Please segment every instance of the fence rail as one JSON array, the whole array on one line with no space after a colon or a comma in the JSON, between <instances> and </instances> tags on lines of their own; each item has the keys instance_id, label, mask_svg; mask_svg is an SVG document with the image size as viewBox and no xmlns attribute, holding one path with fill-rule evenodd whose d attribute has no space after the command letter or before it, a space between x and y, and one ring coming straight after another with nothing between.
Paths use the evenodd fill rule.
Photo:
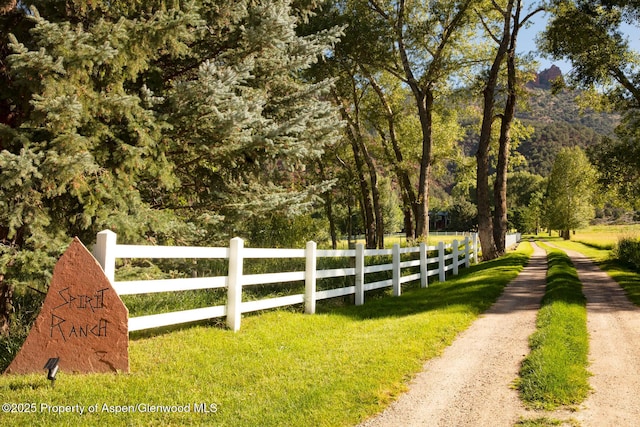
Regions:
<instances>
[{"instance_id":1,"label":"fence rail","mask_svg":"<svg viewBox=\"0 0 640 427\"><path fill-rule=\"evenodd\" d=\"M401 248L397 243L392 249L374 250L364 249L363 244L357 244L355 249L343 250L318 250L315 242L308 242L305 249L275 249L245 248L243 239L237 238L231 239L229 248L128 245L117 243L117 235L108 229L99 233L93 253L118 294L125 295L205 289L227 288L227 301L225 305L129 318L129 331L134 331L203 320L219 317L226 317L227 326L234 331L239 330L243 313L303 303L306 314L314 314L317 300L354 295L356 305L364 304L365 291L391 287L395 296L400 296L403 283L420 281L421 287L428 287L428 277L437 275L440 281L444 281L449 270L456 276L461 265L468 267L472 261L477 262L478 241L477 235L467 236L462 242L454 241L450 244L440 243L436 246L428 246L423 243L417 247ZM155 259L222 259L228 261L228 272L226 276L150 280L115 281L116 259L137 259ZM252 301L242 301L243 287L261 284L283 283L288 282L305 282L305 293ZM305 259L305 270L301 271L255 274L243 274L244 259L294 258ZM354 276L354 285L328 290L317 290L317 281L321 279ZM317 270L318 258L348 258L355 267ZM391 278L374 282L366 282L366 274L391 271ZM376 256L391 256L392 263L366 265L365 258ZM403 270L418 268L420 272L403 274ZM418 258L402 261L402 255L408 255ZM429 258L427 254L437 252L438 256Z\"/></svg>"}]
</instances>

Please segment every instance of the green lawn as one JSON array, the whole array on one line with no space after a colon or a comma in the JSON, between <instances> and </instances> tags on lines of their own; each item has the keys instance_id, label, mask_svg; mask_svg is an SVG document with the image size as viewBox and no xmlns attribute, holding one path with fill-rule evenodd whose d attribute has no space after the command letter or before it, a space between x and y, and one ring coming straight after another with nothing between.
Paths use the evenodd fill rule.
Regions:
<instances>
[{"instance_id":1,"label":"green lawn","mask_svg":"<svg viewBox=\"0 0 640 427\"><path fill-rule=\"evenodd\" d=\"M0 376L0 399L2 403L33 404L34 413L6 413L2 415L3 424L32 426L37 425L191 425L280 426L287 425L332 426L353 425L380 411L405 388L409 379L421 370L424 361L437 355L502 293L503 287L521 271L531 253L530 245L522 244L519 250L497 260L462 269L460 276L443 283L433 282L428 289L406 289L401 297L376 298L359 307L351 306L340 308L320 307L317 315L305 315L294 309L274 311L244 317L242 329L236 333L210 325L202 325L138 336L130 341L130 374L72 375L62 371L53 389L43 375ZM84 409L84 414L51 412L65 405L70 409ZM33 408L16 405L14 409ZM168 405L168 413L160 405Z\"/></svg>"},{"instance_id":2,"label":"green lawn","mask_svg":"<svg viewBox=\"0 0 640 427\"><path fill-rule=\"evenodd\" d=\"M575 242L580 242L592 247L607 250L612 249L621 237L640 236L640 224L627 224L625 225L604 225L590 226L586 228L578 230L571 236L571 240ZM540 235L539 237L543 239L547 236Z\"/></svg>"}]
</instances>

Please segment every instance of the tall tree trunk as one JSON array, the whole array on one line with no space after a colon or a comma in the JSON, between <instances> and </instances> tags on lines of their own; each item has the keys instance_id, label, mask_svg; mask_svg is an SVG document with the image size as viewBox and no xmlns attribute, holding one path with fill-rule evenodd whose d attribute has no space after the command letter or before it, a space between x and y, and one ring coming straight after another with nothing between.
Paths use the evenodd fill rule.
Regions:
<instances>
[{"instance_id":1,"label":"tall tree trunk","mask_svg":"<svg viewBox=\"0 0 640 427\"><path fill-rule=\"evenodd\" d=\"M498 255L493 229L492 209L489 186L489 151L492 134L492 127L494 119L495 98L498 79L502 63L507 53L510 41L513 0L509 0L506 10L501 11L504 18L502 37L494 40L498 43L498 48L488 76L486 85L483 91L484 102L483 107L483 116L478 148L476 155L477 167L477 189L478 211L478 233L482 250L482 256L484 260L495 259Z\"/></svg>"},{"instance_id":2,"label":"tall tree trunk","mask_svg":"<svg viewBox=\"0 0 640 427\"><path fill-rule=\"evenodd\" d=\"M361 205L365 230L365 244L368 249L376 249L376 244L375 217L374 218L373 206L370 189L365 174L359 144L351 137L350 137L352 148L354 153L354 157L361 195Z\"/></svg>"},{"instance_id":3,"label":"tall tree trunk","mask_svg":"<svg viewBox=\"0 0 640 427\"><path fill-rule=\"evenodd\" d=\"M363 138L359 138L361 152L366 163L369 174L371 193L373 205L373 211L375 226L375 241L372 243L382 250L384 247L384 227L383 214L380 203L380 197L377 177L377 173L374 161L368 150Z\"/></svg>"},{"instance_id":4,"label":"tall tree trunk","mask_svg":"<svg viewBox=\"0 0 640 427\"><path fill-rule=\"evenodd\" d=\"M326 212L329 223L330 234L332 243L332 249L337 249L337 235L334 215L333 214L333 197L331 189L324 194ZM327 180L324 168L322 161L318 161L318 164L321 178L324 182Z\"/></svg>"},{"instance_id":5,"label":"tall tree trunk","mask_svg":"<svg viewBox=\"0 0 640 427\"><path fill-rule=\"evenodd\" d=\"M508 161L510 153L511 133L512 124L515 116L517 96L516 63L516 45L520 24L520 1L518 0L515 9L514 23L510 38L510 43L507 55L507 71L508 75L507 88L507 97L504 112L502 116L499 143L499 151L497 164L496 179L494 185L494 198L495 208L493 226L493 233L498 256L504 254L506 247L506 234L508 230L507 205L507 187Z\"/></svg>"},{"instance_id":6,"label":"tall tree trunk","mask_svg":"<svg viewBox=\"0 0 640 427\"><path fill-rule=\"evenodd\" d=\"M385 133L378 129L387 157L392 164L400 185L403 204L405 234L408 238L412 238L414 229L411 219L416 217L417 211L416 196L408 172L404 166L404 158L400 147L398 141L395 129L395 118L393 110L390 105L384 92L374 77L368 71L366 67L361 66L361 68L377 95L382 105L387 123L388 133L393 153L389 149Z\"/></svg>"},{"instance_id":7,"label":"tall tree trunk","mask_svg":"<svg viewBox=\"0 0 640 427\"><path fill-rule=\"evenodd\" d=\"M13 288L5 280L5 276L2 274L0 274L0 335L8 335L11 321L11 315L13 308Z\"/></svg>"},{"instance_id":8,"label":"tall tree trunk","mask_svg":"<svg viewBox=\"0 0 640 427\"><path fill-rule=\"evenodd\" d=\"M422 152L420 166L420 172L418 186L418 214L416 218L416 237L427 237L429 232L429 184L431 172L432 150L432 127L434 99L432 91L428 89L423 92L423 98L419 104L419 115L422 131Z\"/></svg>"},{"instance_id":9,"label":"tall tree trunk","mask_svg":"<svg viewBox=\"0 0 640 427\"><path fill-rule=\"evenodd\" d=\"M368 249L375 249L377 246L376 242L377 240L376 221L372 198L372 194L365 176L365 169L362 158L365 157L362 152L363 143L362 142L362 134L360 129L359 116L357 112L357 102L356 105L356 118L352 117L347 110L345 103L339 95L334 92L334 96L340 108L342 116L348 123L347 130L348 137L354 154L354 159L359 185L361 192L361 205L365 230L365 244Z\"/></svg>"},{"instance_id":10,"label":"tall tree trunk","mask_svg":"<svg viewBox=\"0 0 640 427\"><path fill-rule=\"evenodd\" d=\"M405 236L407 240L413 239L415 235L413 225L413 210L409 207L405 206L403 210L404 220L404 230Z\"/></svg>"},{"instance_id":11,"label":"tall tree trunk","mask_svg":"<svg viewBox=\"0 0 640 427\"><path fill-rule=\"evenodd\" d=\"M432 131L433 93L431 88L427 87L423 88L413 72L404 39L405 13L405 1L401 0L398 5L398 17L395 27L397 45L407 84L410 88L416 102L422 133L422 154L420 162L420 171L417 195L414 209L416 226L415 231L415 237L427 237L429 230L428 212L429 200L429 182L431 171ZM436 52L433 56L439 56Z\"/></svg>"}]
</instances>

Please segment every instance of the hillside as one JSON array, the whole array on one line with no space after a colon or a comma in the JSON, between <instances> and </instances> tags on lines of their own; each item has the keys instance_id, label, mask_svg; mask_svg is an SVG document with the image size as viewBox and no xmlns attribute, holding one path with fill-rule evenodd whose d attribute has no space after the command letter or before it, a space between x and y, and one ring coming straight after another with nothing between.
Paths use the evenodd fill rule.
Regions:
<instances>
[{"instance_id":1,"label":"hillside","mask_svg":"<svg viewBox=\"0 0 640 427\"><path fill-rule=\"evenodd\" d=\"M522 142L517 150L527 159L528 164L525 169L530 172L545 176L549 173L556 154L562 147L573 146L577 145L584 148L588 147L598 142L602 136L612 134L620 119L618 115L591 111L581 111L576 100L578 92L565 90L555 94L551 90L550 80L563 77L560 71L556 66L539 73L537 79L528 85L529 98L525 107L520 107L517 116L525 124L533 127L535 131L531 138Z\"/></svg>"}]
</instances>

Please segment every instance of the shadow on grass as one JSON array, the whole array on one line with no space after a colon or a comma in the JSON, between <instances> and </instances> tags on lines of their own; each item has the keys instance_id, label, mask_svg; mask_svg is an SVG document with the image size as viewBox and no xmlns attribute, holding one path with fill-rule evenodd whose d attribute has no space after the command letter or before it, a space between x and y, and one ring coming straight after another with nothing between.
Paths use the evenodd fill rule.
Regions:
<instances>
[{"instance_id":1,"label":"shadow on grass","mask_svg":"<svg viewBox=\"0 0 640 427\"><path fill-rule=\"evenodd\" d=\"M640 273L636 271L627 264L615 259L611 259L598 263L600 268L608 273L624 290L627 296L632 303L637 306L640 306Z\"/></svg>"},{"instance_id":2,"label":"shadow on grass","mask_svg":"<svg viewBox=\"0 0 640 427\"><path fill-rule=\"evenodd\" d=\"M506 285L517 276L527 263L529 258L526 254L517 252L508 254L498 259L486 262L460 270L460 275L447 277L447 281L430 283L428 288L407 290L399 297L389 297L367 301L365 296L365 304L361 306L351 306L318 311L344 315L358 319L371 319L387 317L400 317L409 316L429 311L454 308L463 311L467 311L471 314L478 314L488 309L502 293Z\"/></svg>"}]
</instances>

